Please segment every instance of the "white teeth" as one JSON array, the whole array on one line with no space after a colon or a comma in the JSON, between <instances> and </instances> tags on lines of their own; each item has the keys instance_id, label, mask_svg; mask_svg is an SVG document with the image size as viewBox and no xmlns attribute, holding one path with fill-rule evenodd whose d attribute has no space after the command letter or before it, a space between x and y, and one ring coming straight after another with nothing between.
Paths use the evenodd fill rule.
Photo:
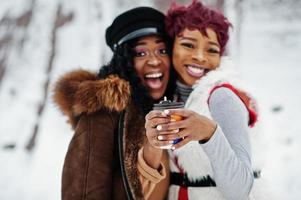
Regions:
<instances>
[{"instance_id":1,"label":"white teeth","mask_svg":"<svg viewBox=\"0 0 301 200\"><path fill-rule=\"evenodd\" d=\"M148 74L144 76L147 78L158 78L162 76L162 73L151 73L153 74Z\"/></svg>"},{"instance_id":2,"label":"white teeth","mask_svg":"<svg viewBox=\"0 0 301 200\"><path fill-rule=\"evenodd\" d=\"M203 73L204 71L204 69L189 65L188 66L189 70L190 70L194 73Z\"/></svg>"},{"instance_id":3,"label":"white teeth","mask_svg":"<svg viewBox=\"0 0 301 200\"><path fill-rule=\"evenodd\" d=\"M199 68L203 68L199 65L194 64L192 65L187 65L188 67Z\"/></svg>"}]
</instances>

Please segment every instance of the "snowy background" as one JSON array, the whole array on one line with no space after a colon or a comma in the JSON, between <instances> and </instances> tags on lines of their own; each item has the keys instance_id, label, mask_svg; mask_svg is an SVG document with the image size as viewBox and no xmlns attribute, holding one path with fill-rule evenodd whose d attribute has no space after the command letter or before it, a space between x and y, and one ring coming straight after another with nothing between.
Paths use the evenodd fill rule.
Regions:
<instances>
[{"instance_id":1,"label":"snowy background","mask_svg":"<svg viewBox=\"0 0 301 200\"><path fill-rule=\"evenodd\" d=\"M153 6L165 12L170 0L152 0L147 1L131 0L75 0L71 1L63 0L0 0L0 200L15 200L19 199L30 200L60 200L61 174L64 157L70 140L72 136L72 131L66 120L52 103L51 98L53 83L61 75L67 71L80 67L96 71L103 63L107 62L111 54L104 41L104 30L118 13L138 5L146 5ZM301 198L301 128L300 124L301 80L301 1L295 0L219 0L207 2L224 8L225 13L234 24L230 43L229 54L237 61L238 70L249 85L253 94L258 101L261 114L259 129L262 145L255 150L261 152L263 163L263 170L262 175L267 185L265 189L273 194L274 199L296 200ZM177 2L190 2L177 0Z\"/></svg>"}]
</instances>

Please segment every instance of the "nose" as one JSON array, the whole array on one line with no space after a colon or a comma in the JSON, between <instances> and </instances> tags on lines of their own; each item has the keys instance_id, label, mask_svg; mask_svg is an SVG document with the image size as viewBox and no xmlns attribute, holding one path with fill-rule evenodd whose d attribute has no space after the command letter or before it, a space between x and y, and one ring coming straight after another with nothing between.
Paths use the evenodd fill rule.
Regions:
<instances>
[{"instance_id":1,"label":"nose","mask_svg":"<svg viewBox=\"0 0 301 200\"><path fill-rule=\"evenodd\" d=\"M160 60L156 55L151 54L149 57L148 61L147 59L147 64L153 66L157 66L157 65L161 64L162 60L161 62L161 58Z\"/></svg>"},{"instance_id":2,"label":"nose","mask_svg":"<svg viewBox=\"0 0 301 200\"><path fill-rule=\"evenodd\" d=\"M192 56L192 58L200 62L204 62L202 61L206 60L206 58L204 54L203 50L197 50L199 49L195 50L195 51Z\"/></svg>"}]
</instances>

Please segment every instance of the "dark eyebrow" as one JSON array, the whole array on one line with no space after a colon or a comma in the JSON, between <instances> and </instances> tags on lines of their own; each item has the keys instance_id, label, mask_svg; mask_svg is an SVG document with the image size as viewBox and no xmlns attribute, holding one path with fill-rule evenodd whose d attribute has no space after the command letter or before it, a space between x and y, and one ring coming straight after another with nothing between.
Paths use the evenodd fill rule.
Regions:
<instances>
[{"instance_id":1,"label":"dark eyebrow","mask_svg":"<svg viewBox=\"0 0 301 200\"><path fill-rule=\"evenodd\" d=\"M134 45L137 46L141 46L146 45L146 42L140 41L142 42L138 42ZM154 42L157 44L161 43L165 44L165 42L161 39L159 39Z\"/></svg>"},{"instance_id":2,"label":"dark eyebrow","mask_svg":"<svg viewBox=\"0 0 301 200\"><path fill-rule=\"evenodd\" d=\"M138 42L134 45L136 46L140 46L145 45L147 44L144 42Z\"/></svg>"},{"instance_id":3,"label":"dark eyebrow","mask_svg":"<svg viewBox=\"0 0 301 200\"><path fill-rule=\"evenodd\" d=\"M196 39L191 37L187 37L181 36L182 41L184 39L191 40L196 42L198 40Z\"/></svg>"},{"instance_id":4,"label":"dark eyebrow","mask_svg":"<svg viewBox=\"0 0 301 200\"><path fill-rule=\"evenodd\" d=\"M197 42L197 39L190 37L186 37L182 36L181 39L185 39L190 40L196 42ZM216 46L220 48L220 45L217 43L213 41L209 41L209 44L212 45Z\"/></svg>"},{"instance_id":5,"label":"dark eyebrow","mask_svg":"<svg viewBox=\"0 0 301 200\"><path fill-rule=\"evenodd\" d=\"M166 43L162 40L164 39L159 38L161 39L156 40L157 45L159 43Z\"/></svg>"}]
</instances>

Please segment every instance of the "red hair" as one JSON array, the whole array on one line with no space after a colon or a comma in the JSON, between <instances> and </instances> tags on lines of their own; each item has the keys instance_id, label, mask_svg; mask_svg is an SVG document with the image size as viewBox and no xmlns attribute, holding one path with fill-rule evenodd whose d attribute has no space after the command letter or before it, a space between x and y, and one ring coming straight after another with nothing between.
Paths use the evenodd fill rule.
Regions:
<instances>
[{"instance_id":1,"label":"red hair","mask_svg":"<svg viewBox=\"0 0 301 200\"><path fill-rule=\"evenodd\" d=\"M172 4L167 13L165 20L165 27L168 34L173 38L178 35L186 28L190 29L188 30L198 29L202 34L207 36L206 28L210 28L215 31L219 43L221 47L221 56L224 51L229 38L229 28L231 24L228 20L223 14L218 11L205 6L197 0L193 0L191 4L186 7L172 3Z\"/></svg>"}]
</instances>

